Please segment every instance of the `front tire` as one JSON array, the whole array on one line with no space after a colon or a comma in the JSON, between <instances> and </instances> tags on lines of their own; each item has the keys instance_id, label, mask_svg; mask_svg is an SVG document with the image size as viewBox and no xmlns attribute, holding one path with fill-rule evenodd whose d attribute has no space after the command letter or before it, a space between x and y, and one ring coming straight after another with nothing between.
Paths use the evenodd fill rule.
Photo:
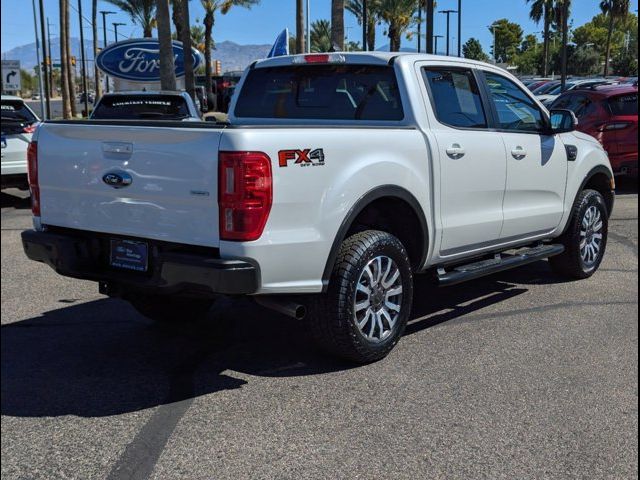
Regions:
<instances>
[{"instance_id":1,"label":"front tire","mask_svg":"<svg viewBox=\"0 0 640 480\"><path fill-rule=\"evenodd\" d=\"M384 358L397 344L405 329L411 310L413 291L413 278L409 258L403 245L396 237L386 232L369 230L348 237L341 246L332 274L327 294L317 299L317 303L311 310L310 320L313 333L321 347L338 356L359 363L370 363Z\"/></svg>"},{"instance_id":2,"label":"front tire","mask_svg":"<svg viewBox=\"0 0 640 480\"><path fill-rule=\"evenodd\" d=\"M142 295L127 299L140 314L149 319L159 323L168 323L191 322L203 320L208 312L214 304L214 300L183 298L178 298L169 296L153 295Z\"/></svg>"},{"instance_id":3,"label":"front tire","mask_svg":"<svg viewBox=\"0 0 640 480\"><path fill-rule=\"evenodd\" d=\"M576 279L585 279L593 275L599 267L605 254L608 236L608 224L609 214L603 196L595 190L583 190L575 202L567 230L559 240L565 247L565 253L548 259L554 272L566 277Z\"/></svg>"}]
</instances>

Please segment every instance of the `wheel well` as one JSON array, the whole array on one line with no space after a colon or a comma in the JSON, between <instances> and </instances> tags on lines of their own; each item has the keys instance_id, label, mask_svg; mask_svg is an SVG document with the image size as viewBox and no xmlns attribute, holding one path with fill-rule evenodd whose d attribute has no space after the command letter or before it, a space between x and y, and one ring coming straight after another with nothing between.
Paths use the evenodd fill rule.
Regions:
<instances>
[{"instance_id":1,"label":"wheel well","mask_svg":"<svg viewBox=\"0 0 640 480\"><path fill-rule=\"evenodd\" d=\"M582 189L591 189L597 191L604 197L608 213L611 214L613 207L615 195L612 186L610 177L606 173L599 172L590 177L584 185Z\"/></svg>"},{"instance_id":2,"label":"wheel well","mask_svg":"<svg viewBox=\"0 0 640 480\"><path fill-rule=\"evenodd\" d=\"M417 214L414 209L408 202L396 197L382 197L371 202L358 214L351 224L344 238L356 233L367 230L378 230L387 232L397 237L405 247L414 270L418 269L425 255L427 243L426 233Z\"/></svg>"}]
</instances>

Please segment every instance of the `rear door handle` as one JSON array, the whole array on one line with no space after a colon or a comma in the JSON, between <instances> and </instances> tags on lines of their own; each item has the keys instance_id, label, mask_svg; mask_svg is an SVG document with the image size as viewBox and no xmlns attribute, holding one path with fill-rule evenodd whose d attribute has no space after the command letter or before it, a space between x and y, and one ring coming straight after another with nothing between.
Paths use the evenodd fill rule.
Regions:
<instances>
[{"instance_id":1,"label":"rear door handle","mask_svg":"<svg viewBox=\"0 0 640 480\"><path fill-rule=\"evenodd\" d=\"M465 155L466 151L465 150L460 144L456 143L455 143L448 148L446 150L447 155L453 159L457 159L461 158Z\"/></svg>"},{"instance_id":2,"label":"rear door handle","mask_svg":"<svg viewBox=\"0 0 640 480\"><path fill-rule=\"evenodd\" d=\"M515 159L520 160L526 157L527 156L527 152L526 151L523 147L519 146L512 149L511 153L512 155Z\"/></svg>"}]
</instances>

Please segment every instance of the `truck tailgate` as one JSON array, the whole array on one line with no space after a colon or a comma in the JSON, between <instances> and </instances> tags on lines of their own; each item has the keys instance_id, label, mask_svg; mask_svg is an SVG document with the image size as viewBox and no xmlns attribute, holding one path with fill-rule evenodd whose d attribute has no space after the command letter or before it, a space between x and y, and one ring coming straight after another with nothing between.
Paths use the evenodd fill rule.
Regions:
<instances>
[{"instance_id":1,"label":"truck tailgate","mask_svg":"<svg viewBox=\"0 0 640 480\"><path fill-rule=\"evenodd\" d=\"M219 242L217 195L217 167L218 149L222 130L213 128L119 125L94 125L67 123L46 123L38 131L38 172L41 200L41 224L197 245L217 247Z\"/></svg>"}]
</instances>

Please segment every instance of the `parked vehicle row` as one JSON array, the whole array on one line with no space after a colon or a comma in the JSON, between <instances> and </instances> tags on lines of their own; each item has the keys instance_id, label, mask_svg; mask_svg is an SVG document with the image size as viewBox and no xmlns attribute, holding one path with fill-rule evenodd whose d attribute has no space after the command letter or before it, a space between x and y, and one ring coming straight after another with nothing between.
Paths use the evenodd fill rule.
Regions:
<instances>
[{"instance_id":1,"label":"parked vehicle row","mask_svg":"<svg viewBox=\"0 0 640 480\"><path fill-rule=\"evenodd\" d=\"M37 125L40 120L34 112L27 106L22 98L15 96L1 95L1 176L2 188L13 188L28 189L27 172L27 149Z\"/></svg>"}]
</instances>

